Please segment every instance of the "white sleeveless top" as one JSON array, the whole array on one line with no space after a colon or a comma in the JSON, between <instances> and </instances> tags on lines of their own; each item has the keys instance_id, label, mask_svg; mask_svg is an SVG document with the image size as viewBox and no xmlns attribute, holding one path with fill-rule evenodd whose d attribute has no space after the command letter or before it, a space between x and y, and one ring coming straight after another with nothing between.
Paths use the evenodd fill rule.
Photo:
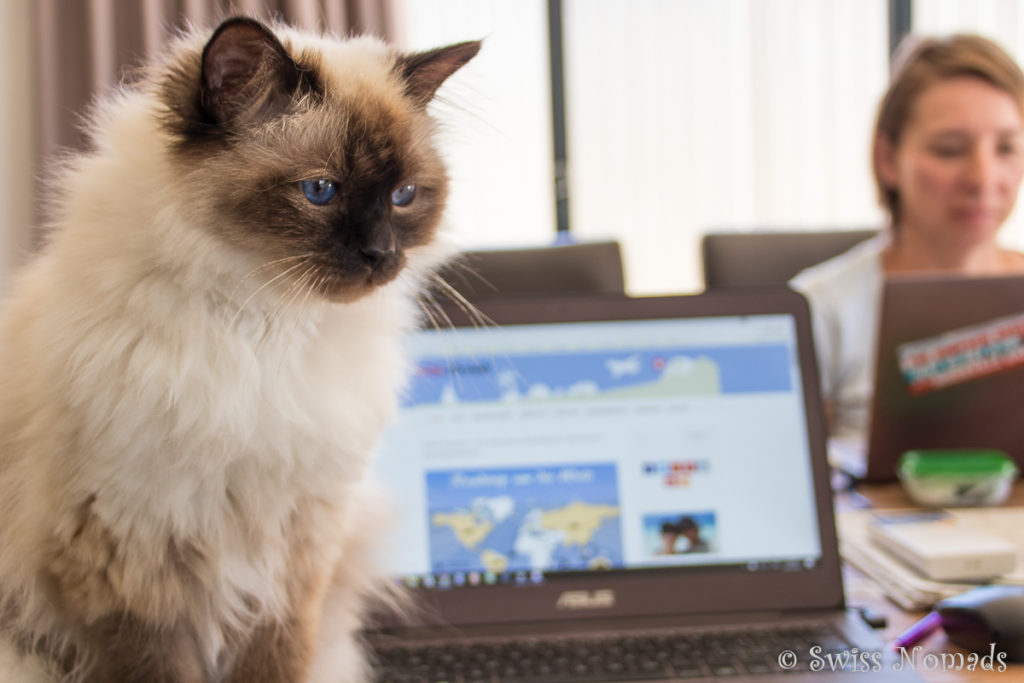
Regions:
<instances>
[{"instance_id":1,"label":"white sleeveless top","mask_svg":"<svg viewBox=\"0 0 1024 683\"><path fill-rule=\"evenodd\" d=\"M881 233L834 258L802 271L790 283L792 287L806 296L810 304L823 396L834 407L834 421L830 436L865 439L873 389L874 369L883 274L881 256L890 241L888 233Z\"/></svg>"}]
</instances>

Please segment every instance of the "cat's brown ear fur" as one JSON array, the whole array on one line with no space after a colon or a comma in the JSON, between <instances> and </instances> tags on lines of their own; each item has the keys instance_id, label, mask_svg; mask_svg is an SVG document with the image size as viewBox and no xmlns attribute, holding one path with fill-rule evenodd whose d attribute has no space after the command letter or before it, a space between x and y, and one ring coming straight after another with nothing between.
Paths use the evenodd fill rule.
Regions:
<instances>
[{"instance_id":1,"label":"cat's brown ear fur","mask_svg":"<svg viewBox=\"0 0 1024 683\"><path fill-rule=\"evenodd\" d=\"M211 121L216 125L237 124L261 121L284 112L303 79L303 73L271 31L259 22L251 19L239 17L226 20L220 25L206 45L202 55L201 104Z\"/></svg>"},{"instance_id":2,"label":"cat's brown ear fur","mask_svg":"<svg viewBox=\"0 0 1024 683\"><path fill-rule=\"evenodd\" d=\"M405 95L423 107L428 103L445 80L467 63L478 53L481 47L481 41L469 41L414 54L402 55L398 60L396 68L405 84Z\"/></svg>"}]
</instances>

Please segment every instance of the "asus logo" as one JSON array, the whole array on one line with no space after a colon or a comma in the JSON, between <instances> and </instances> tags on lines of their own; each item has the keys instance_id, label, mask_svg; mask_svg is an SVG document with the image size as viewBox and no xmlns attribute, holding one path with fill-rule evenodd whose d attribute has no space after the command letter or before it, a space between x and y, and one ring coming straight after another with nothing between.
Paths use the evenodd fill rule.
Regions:
<instances>
[{"instance_id":1,"label":"asus logo","mask_svg":"<svg viewBox=\"0 0 1024 683\"><path fill-rule=\"evenodd\" d=\"M556 609L563 610L606 609L614 607L616 600L615 591L611 589L601 589L592 591L581 590L577 591L566 591L561 593L556 603Z\"/></svg>"}]
</instances>

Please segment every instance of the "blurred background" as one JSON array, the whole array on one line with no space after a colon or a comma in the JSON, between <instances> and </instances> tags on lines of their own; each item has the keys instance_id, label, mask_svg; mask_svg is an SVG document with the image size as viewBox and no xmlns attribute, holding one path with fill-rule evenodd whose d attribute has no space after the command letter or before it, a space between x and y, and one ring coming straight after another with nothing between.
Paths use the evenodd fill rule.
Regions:
<instances>
[{"instance_id":1,"label":"blurred background","mask_svg":"<svg viewBox=\"0 0 1024 683\"><path fill-rule=\"evenodd\" d=\"M169 35L188 21L202 26L232 11L281 19L309 29L378 34L406 51L483 37L483 52L444 86L432 110L443 122L443 149L453 180L448 222L456 243L467 249L537 246L558 242L615 239L622 245L627 291L632 294L691 292L702 288L700 237L708 231L825 230L881 227L884 218L875 198L869 163L870 136L878 100L885 88L891 48L904 33L939 34L967 31L985 34L1024 62L1024 0L460 0L3 0L0 4L0 93L0 295L13 269L28 256L38 218L38 177L55 152L82 144L74 121L92 97L115 86L126 68L159 51ZM1018 208L1002 235L1006 244L1024 250L1024 212Z\"/></svg>"}]
</instances>

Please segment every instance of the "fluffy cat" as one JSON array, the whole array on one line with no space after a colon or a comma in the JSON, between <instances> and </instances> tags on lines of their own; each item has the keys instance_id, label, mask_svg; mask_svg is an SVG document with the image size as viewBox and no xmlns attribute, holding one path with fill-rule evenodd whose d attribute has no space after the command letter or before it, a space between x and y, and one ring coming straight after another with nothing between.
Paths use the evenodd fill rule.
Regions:
<instances>
[{"instance_id":1,"label":"fluffy cat","mask_svg":"<svg viewBox=\"0 0 1024 683\"><path fill-rule=\"evenodd\" d=\"M416 54L400 54L369 38L338 41L235 17L211 33L185 35L139 81L97 106L90 123L91 149L67 160L49 191L57 197L45 251L19 275L0 316L0 679L7 682L35 680L241 683L362 680L369 674L356 635L368 600L386 591L373 559L383 507L366 469L377 435L393 415L405 374L399 335L417 322L416 293L448 254L437 235L448 184L426 107L441 84L480 50L476 41Z\"/></svg>"}]
</instances>

